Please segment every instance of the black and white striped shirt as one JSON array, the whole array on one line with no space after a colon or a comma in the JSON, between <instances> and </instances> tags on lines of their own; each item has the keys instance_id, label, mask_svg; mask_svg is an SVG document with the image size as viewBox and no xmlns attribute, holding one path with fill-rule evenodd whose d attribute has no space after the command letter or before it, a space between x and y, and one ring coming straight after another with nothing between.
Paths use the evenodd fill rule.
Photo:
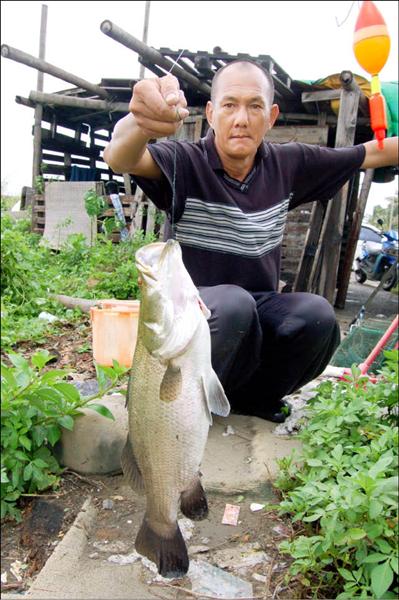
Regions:
<instances>
[{"instance_id":1,"label":"black and white striped shirt","mask_svg":"<svg viewBox=\"0 0 399 600\"><path fill-rule=\"evenodd\" d=\"M347 148L335 149L296 143L278 144L263 143L258 149L253 168L244 181L234 180L226 174L216 150L212 129L197 143L167 141L149 145L151 155L162 171L163 179L156 181L134 176L134 179L156 206L167 211L169 219L165 237L172 237L170 221L174 217L173 235L181 244L185 264L196 286L209 286L221 284L236 284L252 292L277 290L279 280L281 244L288 210L308 201L330 199L359 168L364 159L365 150L363 145ZM175 162L176 168L174 205L172 211L172 189Z\"/></svg>"}]
</instances>

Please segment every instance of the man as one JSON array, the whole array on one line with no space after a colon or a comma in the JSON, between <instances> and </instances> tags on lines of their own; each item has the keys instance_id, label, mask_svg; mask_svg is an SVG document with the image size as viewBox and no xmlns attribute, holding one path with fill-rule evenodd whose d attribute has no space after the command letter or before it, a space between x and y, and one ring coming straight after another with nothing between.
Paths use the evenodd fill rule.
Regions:
<instances>
[{"instance_id":1,"label":"man","mask_svg":"<svg viewBox=\"0 0 399 600\"><path fill-rule=\"evenodd\" d=\"M288 210L311 200L328 200L357 170L394 164L397 160L398 138L387 139L381 152L374 141L354 147L342 149L321 148L303 144L269 144L262 140L276 121L279 110L273 99L273 79L257 64L244 60L231 63L218 71L213 79L211 99L205 110L210 127L207 136L196 143L168 141L148 145L149 139L174 135L188 113L186 100L174 76L143 80L135 85L129 113L116 124L112 140L104 151L104 159L116 173L131 173L138 184L156 205L167 212L169 219L167 237L174 235L181 245L185 264L211 313L212 362L235 411L282 423L289 411L282 399L322 372L340 341L339 330L332 307L324 298L312 294L298 293L284 294L278 293L281 242Z\"/></svg>"}]
</instances>

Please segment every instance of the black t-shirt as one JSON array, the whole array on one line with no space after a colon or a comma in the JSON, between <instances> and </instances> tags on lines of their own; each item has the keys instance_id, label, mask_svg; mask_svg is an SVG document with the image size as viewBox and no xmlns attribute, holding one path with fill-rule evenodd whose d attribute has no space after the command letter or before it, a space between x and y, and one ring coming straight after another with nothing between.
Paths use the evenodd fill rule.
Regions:
<instances>
[{"instance_id":1,"label":"black t-shirt","mask_svg":"<svg viewBox=\"0 0 399 600\"><path fill-rule=\"evenodd\" d=\"M184 262L196 286L211 286L221 284L236 284L252 292L277 290L279 278L281 245L288 210L313 200L324 201L330 199L359 168L366 156L363 144L348 148L329 148L297 143L277 144L264 142L258 149L253 169L243 182L230 178L224 171L214 143L214 132L210 129L206 137L197 142L167 141L149 145L148 149L163 174L161 180L151 180L136 176L132 177L157 207L168 212L168 221L165 238L174 237L181 243ZM173 218L173 231L169 224Z\"/></svg>"}]
</instances>

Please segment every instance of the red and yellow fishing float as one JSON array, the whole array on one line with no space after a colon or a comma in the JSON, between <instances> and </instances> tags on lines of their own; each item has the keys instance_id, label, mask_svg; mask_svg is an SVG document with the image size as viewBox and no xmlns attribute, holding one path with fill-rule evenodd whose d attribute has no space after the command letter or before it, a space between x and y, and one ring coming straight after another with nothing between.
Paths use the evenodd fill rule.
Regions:
<instances>
[{"instance_id":1,"label":"red and yellow fishing float","mask_svg":"<svg viewBox=\"0 0 399 600\"><path fill-rule=\"evenodd\" d=\"M355 27L353 48L356 58L361 67L371 75L371 95L369 100L371 127L378 142L378 147L382 149L387 125L385 101L381 91L379 75L388 58L390 50L390 38L386 24L380 12L372 1L365 0L362 4Z\"/></svg>"}]
</instances>

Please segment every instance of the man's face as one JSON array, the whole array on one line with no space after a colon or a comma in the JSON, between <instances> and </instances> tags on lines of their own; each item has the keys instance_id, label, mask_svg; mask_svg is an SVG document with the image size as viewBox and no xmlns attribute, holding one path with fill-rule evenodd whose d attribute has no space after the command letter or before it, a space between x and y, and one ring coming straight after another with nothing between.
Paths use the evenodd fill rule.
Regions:
<instances>
[{"instance_id":1,"label":"man's face","mask_svg":"<svg viewBox=\"0 0 399 600\"><path fill-rule=\"evenodd\" d=\"M208 121L215 133L215 143L220 155L235 159L243 159L254 156L266 133L273 125L278 115L279 110L277 105L270 105L267 80L260 70L255 66L238 64L230 67L221 74L217 82L214 101L207 104L206 112Z\"/></svg>"}]
</instances>

